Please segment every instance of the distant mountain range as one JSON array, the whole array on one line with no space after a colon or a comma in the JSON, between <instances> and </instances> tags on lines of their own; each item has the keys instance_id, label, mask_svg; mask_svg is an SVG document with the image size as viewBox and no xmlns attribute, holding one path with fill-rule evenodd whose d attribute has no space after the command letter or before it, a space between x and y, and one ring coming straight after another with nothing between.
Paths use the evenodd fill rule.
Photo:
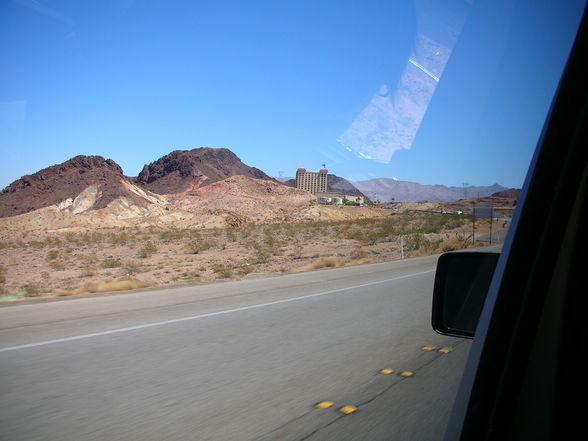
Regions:
<instances>
[{"instance_id":1,"label":"distant mountain range","mask_svg":"<svg viewBox=\"0 0 588 441\"><path fill-rule=\"evenodd\" d=\"M360 181L350 181L329 173L327 182L329 191L342 193L349 195L364 196L368 199L374 201L389 202L393 200L397 202L416 202L429 201L452 202L462 199L486 197L509 189L498 184L487 186L449 187L442 185L425 185L413 182L382 178ZM279 181L289 186L295 187L295 178L278 178Z\"/></svg>"},{"instance_id":2,"label":"distant mountain range","mask_svg":"<svg viewBox=\"0 0 588 441\"><path fill-rule=\"evenodd\" d=\"M402 181L386 178L379 178L369 180L352 182L353 185L371 199L386 202L394 201L399 202L439 201L448 202L452 202L460 199L477 198L489 196L495 193L507 190L507 188L497 184L489 186L449 187L441 185L425 185L407 181Z\"/></svg>"}]
</instances>

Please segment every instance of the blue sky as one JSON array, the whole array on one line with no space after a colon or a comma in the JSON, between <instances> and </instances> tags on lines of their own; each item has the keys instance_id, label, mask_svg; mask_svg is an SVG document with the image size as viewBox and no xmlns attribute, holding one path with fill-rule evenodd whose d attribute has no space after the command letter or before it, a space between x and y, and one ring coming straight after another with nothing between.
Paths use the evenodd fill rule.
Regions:
<instances>
[{"instance_id":1,"label":"blue sky","mask_svg":"<svg viewBox=\"0 0 588 441\"><path fill-rule=\"evenodd\" d=\"M297 167L317 170L325 163L331 172L355 181L385 176L428 184L521 186L584 6L584 0L557 2L546 0L499 0L491 2L457 0L335 1L297 1L0 0L0 189L22 176L82 154L99 155L116 160L128 176L136 176L144 165L172 151L206 146L230 148L246 163L274 176L293 176Z\"/></svg>"}]
</instances>

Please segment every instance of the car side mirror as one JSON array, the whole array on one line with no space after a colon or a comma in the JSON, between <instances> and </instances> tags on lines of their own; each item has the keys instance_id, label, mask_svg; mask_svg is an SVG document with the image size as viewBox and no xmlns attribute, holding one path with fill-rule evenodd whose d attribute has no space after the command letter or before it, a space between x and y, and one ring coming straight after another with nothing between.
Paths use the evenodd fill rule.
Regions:
<instances>
[{"instance_id":1,"label":"car side mirror","mask_svg":"<svg viewBox=\"0 0 588 441\"><path fill-rule=\"evenodd\" d=\"M449 252L441 255L438 260L433 293L432 322L433 329L440 334L469 338L473 338L495 269L500 254L493 252Z\"/></svg>"}]
</instances>

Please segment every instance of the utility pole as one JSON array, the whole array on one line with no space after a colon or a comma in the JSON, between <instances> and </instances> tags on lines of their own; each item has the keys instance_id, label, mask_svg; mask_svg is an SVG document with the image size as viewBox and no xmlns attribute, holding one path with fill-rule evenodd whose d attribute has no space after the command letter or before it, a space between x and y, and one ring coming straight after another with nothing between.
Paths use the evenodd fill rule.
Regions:
<instances>
[{"instance_id":1,"label":"utility pole","mask_svg":"<svg viewBox=\"0 0 588 441\"><path fill-rule=\"evenodd\" d=\"M489 243L491 246L492 242L492 236L493 218L493 206L491 206L490 209L490 232Z\"/></svg>"},{"instance_id":2,"label":"utility pole","mask_svg":"<svg viewBox=\"0 0 588 441\"><path fill-rule=\"evenodd\" d=\"M404 236L402 235L401 234L400 239L401 255L401 259L404 259Z\"/></svg>"},{"instance_id":3,"label":"utility pole","mask_svg":"<svg viewBox=\"0 0 588 441\"><path fill-rule=\"evenodd\" d=\"M472 201L472 247L475 247L475 201Z\"/></svg>"}]
</instances>

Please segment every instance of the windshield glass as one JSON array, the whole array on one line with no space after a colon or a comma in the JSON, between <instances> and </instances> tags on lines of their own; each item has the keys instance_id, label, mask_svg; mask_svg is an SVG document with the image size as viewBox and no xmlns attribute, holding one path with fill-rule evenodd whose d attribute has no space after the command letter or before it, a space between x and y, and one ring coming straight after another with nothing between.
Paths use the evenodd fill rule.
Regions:
<instances>
[{"instance_id":1,"label":"windshield glass","mask_svg":"<svg viewBox=\"0 0 588 441\"><path fill-rule=\"evenodd\" d=\"M207 439L212 440L441 439L469 348L469 342L434 334L429 321L435 262L441 252L484 246L500 251L586 2L440 0L284 2L105 0L11 0L0 4L0 53L3 65L0 86L0 253L0 439Z\"/></svg>"}]
</instances>

